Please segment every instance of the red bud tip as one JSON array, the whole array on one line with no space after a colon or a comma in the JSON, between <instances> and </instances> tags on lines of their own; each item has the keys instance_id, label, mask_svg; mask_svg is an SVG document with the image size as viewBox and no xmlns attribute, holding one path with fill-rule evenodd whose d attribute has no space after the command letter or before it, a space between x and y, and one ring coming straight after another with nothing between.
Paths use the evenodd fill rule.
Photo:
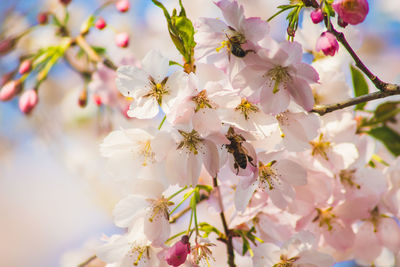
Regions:
<instances>
[{"instance_id":1,"label":"red bud tip","mask_svg":"<svg viewBox=\"0 0 400 267\"><path fill-rule=\"evenodd\" d=\"M19 100L19 107L22 112L26 114L29 114L34 108L37 105L38 101L38 96L36 90L32 90L25 91L21 96Z\"/></svg>"},{"instance_id":2,"label":"red bud tip","mask_svg":"<svg viewBox=\"0 0 400 267\"><path fill-rule=\"evenodd\" d=\"M32 63L31 60L28 59L23 61L22 62L19 67L19 73L22 75L31 71L32 67Z\"/></svg>"},{"instance_id":3,"label":"red bud tip","mask_svg":"<svg viewBox=\"0 0 400 267\"><path fill-rule=\"evenodd\" d=\"M21 82L18 80L11 80L13 81L8 81L0 90L0 100L2 101L6 101L10 100L17 94L18 94L22 87Z\"/></svg>"},{"instance_id":4,"label":"red bud tip","mask_svg":"<svg viewBox=\"0 0 400 267\"><path fill-rule=\"evenodd\" d=\"M96 28L100 30L104 29L106 27L106 23L104 19L100 17L96 22L95 25Z\"/></svg>"},{"instance_id":5,"label":"red bud tip","mask_svg":"<svg viewBox=\"0 0 400 267\"><path fill-rule=\"evenodd\" d=\"M116 6L117 10L123 13L128 11L130 7L130 5L129 0L120 0L116 2Z\"/></svg>"},{"instance_id":6,"label":"red bud tip","mask_svg":"<svg viewBox=\"0 0 400 267\"><path fill-rule=\"evenodd\" d=\"M124 48L128 46L129 44L129 36L128 34L124 32L125 33L120 33L115 36L115 41L117 46L120 47Z\"/></svg>"},{"instance_id":7,"label":"red bud tip","mask_svg":"<svg viewBox=\"0 0 400 267\"><path fill-rule=\"evenodd\" d=\"M48 14L46 12L42 12L37 15L37 19L38 23L44 25L42 24L47 24L48 20Z\"/></svg>"}]
</instances>

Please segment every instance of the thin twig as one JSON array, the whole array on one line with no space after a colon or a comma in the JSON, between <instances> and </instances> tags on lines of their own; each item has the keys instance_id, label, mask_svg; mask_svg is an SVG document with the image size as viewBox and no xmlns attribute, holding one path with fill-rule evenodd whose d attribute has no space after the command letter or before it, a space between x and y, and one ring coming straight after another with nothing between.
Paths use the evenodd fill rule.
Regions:
<instances>
[{"instance_id":1,"label":"thin twig","mask_svg":"<svg viewBox=\"0 0 400 267\"><path fill-rule=\"evenodd\" d=\"M223 206L220 194L219 193L220 206L221 210L220 215L223 226L225 232L226 238L223 242L225 243L227 247L228 259L228 265L231 267L236 267L234 260L234 252L232 240L232 232L228 227L223 210ZM219 191L218 183L216 175L214 178L213 176L213 187Z\"/></svg>"},{"instance_id":2,"label":"thin twig","mask_svg":"<svg viewBox=\"0 0 400 267\"><path fill-rule=\"evenodd\" d=\"M324 14L324 21L328 31L333 34L340 43L341 43L351 56L355 62L356 66L372 81L377 89L381 91L394 91L399 89L399 85L393 84L388 83L383 81L380 79L369 70L349 44L344 34L343 33L338 31L333 27L327 14Z\"/></svg>"},{"instance_id":3,"label":"thin twig","mask_svg":"<svg viewBox=\"0 0 400 267\"><path fill-rule=\"evenodd\" d=\"M93 260L97 259L97 257L98 256L94 255L92 256L85 261L78 265L77 267L84 267L91 263Z\"/></svg>"},{"instance_id":4,"label":"thin twig","mask_svg":"<svg viewBox=\"0 0 400 267\"><path fill-rule=\"evenodd\" d=\"M330 112L341 109L351 106L370 101L394 95L400 95L400 88L397 84L397 88L396 90L388 91L380 91L368 94L353 98L348 99L338 103L325 105L317 105L310 111L317 113L322 116L323 115Z\"/></svg>"}]
</instances>

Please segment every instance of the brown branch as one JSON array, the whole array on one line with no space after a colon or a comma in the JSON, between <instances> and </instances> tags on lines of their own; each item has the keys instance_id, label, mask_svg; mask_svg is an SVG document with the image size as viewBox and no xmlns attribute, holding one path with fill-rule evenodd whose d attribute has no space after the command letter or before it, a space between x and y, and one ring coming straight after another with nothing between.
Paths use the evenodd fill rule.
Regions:
<instances>
[{"instance_id":1,"label":"brown branch","mask_svg":"<svg viewBox=\"0 0 400 267\"><path fill-rule=\"evenodd\" d=\"M323 115L330 112L341 109L351 106L370 101L394 95L400 95L400 87L396 84L397 88L398 89L389 91L389 90L384 91L380 91L368 94L353 98L348 99L338 103L325 105L317 105L310 111L317 113L322 116Z\"/></svg>"},{"instance_id":2,"label":"brown branch","mask_svg":"<svg viewBox=\"0 0 400 267\"><path fill-rule=\"evenodd\" d=\"M356 66L372 81L377 89L381 91L390 91L399 90L399 85L389 83L385 82L380 79L369 70L349 44L345 36L342 32L337 31L332 25L331 21L327 14L324 14L324 21L328 31L333 34L340 43L341 43L351 56L355 62Z\"/></svg>"},{"instance_id":3,"label":"brown branch","mask_svg":"<svg viewBox=\"0 0 400 267\"><path fill-rule=\"evenodd\" d=\"M84 267L91 263L91 262L97 258L97 257L98 256L94 255L92 256L85 261L78 265L77 267Z\"/></svg>"},{"instance_id":4,"label":"brown branch","mask_svg":"<svg viewBox=\"0 0 400 267\"><path fill-rule=\"evenodd\" d=\"M228 265L231 267L236 267L234 260L234 252L232 240L232 232L228 227L223 210L223 206L221 198L220 200L220 206L221 210L220 215L223 226L225 232L226 238L223 242L225 243L227 247L228 259ZM213 185L215 189L219 190L218 185L217 176L213 177ZM219 198L221 197L219 194Z\"/></svg>"}]
</instances>

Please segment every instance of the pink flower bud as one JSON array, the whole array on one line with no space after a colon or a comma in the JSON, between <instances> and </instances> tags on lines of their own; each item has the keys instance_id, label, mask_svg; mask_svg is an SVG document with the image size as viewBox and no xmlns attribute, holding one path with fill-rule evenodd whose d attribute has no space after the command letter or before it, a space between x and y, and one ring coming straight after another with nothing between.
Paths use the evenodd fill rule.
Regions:
<instances>
[{"instance_id":1,"label":"pink flower bud","mask_svg":"<svg viewBox=\"0 0 400 267\"><path fill-rule=\"evenodd\" d=\"M15 38L11 37L0 41L0 55L6 54L11 51L14 47L16 43L17 39Z\"/></svg>"},{"instance_id":2,"label":"pink flower bud","mask_svg":"<svg viewBox=\"0 0 400 267\"><path fill-rule=\"evenodd\" d=\"M38 102L38 96L36 90L32 90L34 89L26 91L21 95L21 96L19 100L19 107L22 112L26 114L29 114L37 104Z\"/></svg>"},{"instance_id":3,"label":"pink flower bud","mask_svg":"<svg viewBox=\"0 0 400 267\"><path fill-rule=\"evenodd\" d=\"M129 35L127 33L123 32L124 33L120 33L115 36L115 40L116 44L118 47L122 47L124 48L128 46L129 44Z\"/></svg>"},{"instance_id":4,"label":"pink flower bud","mask_svg":"<svg viewBox=\"0 0 400 267\"><path fill-rule=\"evenodd\" d=\"M100 96L98 95L93 95L93 99L97 106L101 106L102 104L102 100ZM128 107L129 109L129 106Z\"/></svg>"},{"instance_id":5,"label":"pink flower bud","mask_svg":"<svg viewBox=\"0 0 400 267\"><path fill-rule=\"evenodd\" d=\"M323 21L323 16L324 18L322 10L319 8L311 12L310 16L314 24L317 24Z\"/></svg>"},{"instance_id":6,"label":"pink flower bud","mask_svg":"<svg viewBox=\"0 0 400 267\"><path fill-rule=\"evenodd\" d=\"M48 14L46 12L42 12L37 15L37 20L39 24L43 24L42 25L47 23L48 21Z\"/></svg>"},{"instance_id":7,"label":"pink flower bud","mask_svg":"<svg viewBox=\"0 0 400 267\"><path fill-rule=\"evenodd\" d=\"M61 4L66 5L67 5L72 1L70 0L59 0Z\"/></svg>"},{"instance_id":8,"label":"pink flower bud","mask_svg":"<svg viewBox=\"0 0 400 267\"><path fill-rule=\"evenodd\" d=\"M316 45L316 51L321 51L321 49L325 56L326 55L334 56L336 52L337 52L339 48L339 44L336 38L332 33L328 32L323 32L319 38L318 39Z\"/></svg>"},{"instance_id":9,"label":"pink flower bud","mask_svg":"<svg viewBox=\"0 0 400 267\"><path fill-rule=\"evenodd\" d=\"M19 73L22 75L26 73L31 71L32 67L32 63L31 60L27 60L29 59L25 60L20 64L19 69Z\"/></svg>"},{"instance_id":10,"label":"pink flower bud","mask_svg":"<svg viewBox=\"0 0 400 267\"><path fill-rule=\"evenodd\" d=\"M116 8L119 10L117 11L123 12L127 12L129 10L130 6L129 0L120 0L116 2Z\"/></svg>"},{"instance_id":11,"label":"pink flower bud","mask_svg":"<svg viewBox=\"0 0 400 267\"><path fill-rule=\"evenodd\" d=\"M354 25L358 24L364 21L369 11L369 5L367 0L336 0L332 5L334 9L342 19L343 21L348 23Z\"/></svg>"},{"instance_id":12,"label":"pink flower bud","mask_svg":"<svg viewBox=\"0 0 400 267\"><path fill-rule=\"evenodd\" d=\"M190 254L190 248L189 237L185 235L184 235L179 242L176 243L171 247L167 250L165 258L168 264L174 266L174 267L179 266L185 262L188 254Z\"/></svg>"},{"instance_id":13,"label":"pink flower bud","mask_svg":"<svg viewBox=\"0 0 400 267\"><path fill-rule=\"evenodd\" d=\"M100 17L96 22L95 25L96 28L100 30L104 29L106 27L106 23L104 19Z\"/></svg>"},{"instance_id":14,"label":"pink flower bud","mask_svg":"<svg viewBox=\"0 0 400 267\"><path fill-rule=\"evenodd\" d=\"M6 101L10 100L17 94L18 94L22 87L21 82L18 80L13 80L8 82L1 88L0 93L0 100L2 101Z\"/></svg>"}]
</instances>

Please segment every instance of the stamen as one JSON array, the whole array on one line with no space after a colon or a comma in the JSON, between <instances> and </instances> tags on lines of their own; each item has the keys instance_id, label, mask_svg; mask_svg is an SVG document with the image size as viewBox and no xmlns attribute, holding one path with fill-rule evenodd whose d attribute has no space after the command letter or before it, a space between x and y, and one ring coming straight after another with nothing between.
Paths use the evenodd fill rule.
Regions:
<instances>
[{"instance_id":1,"label":"stamen","mask_svg":"<svg viewBox=\"0 0 400 267\"><path fill-rule=\"evenodd\" d=\"M262 188L266 188L268 184L268 190L273 190L274 188L274 182L275 182L279 183L280 181L279 175L273 167L272 166L277 162L274 160L269 163L265 165L260 161L259 162L259 184Z\"/></svg>"},{"instance_id":2,"label":"stamen","mask_svg":"<svg viewBox=\"0 0 400 267\"><path fill-rule=\"evenodd\" d=\"M198 153L197 147L203 140L197 132L198 131L192 130L190 133L182 131L183 130L178 130L184 139L180 142L177 148L178 149L186 148L187 149L191 152L197 155Z\"/></svg>"},{"instance_id":3,"label":"stamen","mask_svg":"<svg viewBox=\"0 0 400 267\"><path fill-rule=\"evenodd\" d=\"M285 83L291 80L292 79L288 71L288 67L276 66L274 68L270 69L267 73L262 76L267 77L269 77L272 83L273 81L274 83L273 92L274 94L278 92L279 91L279 87L281 83Z\"/></svg>"},{"instance_id":4,"label":"stamen","mask_svg":"<svg viewBox=\"0 0 400 267\"><path fill-rule=\"evenodd\" d=\"M236 111L240 111L244 116L247 121L249 118L249 114L251 113L255 113L259 111L259 108L248 101L244 98L240 101L242 102L235 108Z\"/></svg>"},{"instance_id":5,"label":"stamen","mask_svg":"<svg viewBox=\"0 0 400 267\"><path fill-rule=\"evenodd\" d=\"M321 133L318 140L316 141L311 141L309 142L312 147L312 156L319 155L328 161L329 159L327 153L328 149L332 148L331 147L331 143L323 140L323 134Z\"/></svg>"}]
</instances>

